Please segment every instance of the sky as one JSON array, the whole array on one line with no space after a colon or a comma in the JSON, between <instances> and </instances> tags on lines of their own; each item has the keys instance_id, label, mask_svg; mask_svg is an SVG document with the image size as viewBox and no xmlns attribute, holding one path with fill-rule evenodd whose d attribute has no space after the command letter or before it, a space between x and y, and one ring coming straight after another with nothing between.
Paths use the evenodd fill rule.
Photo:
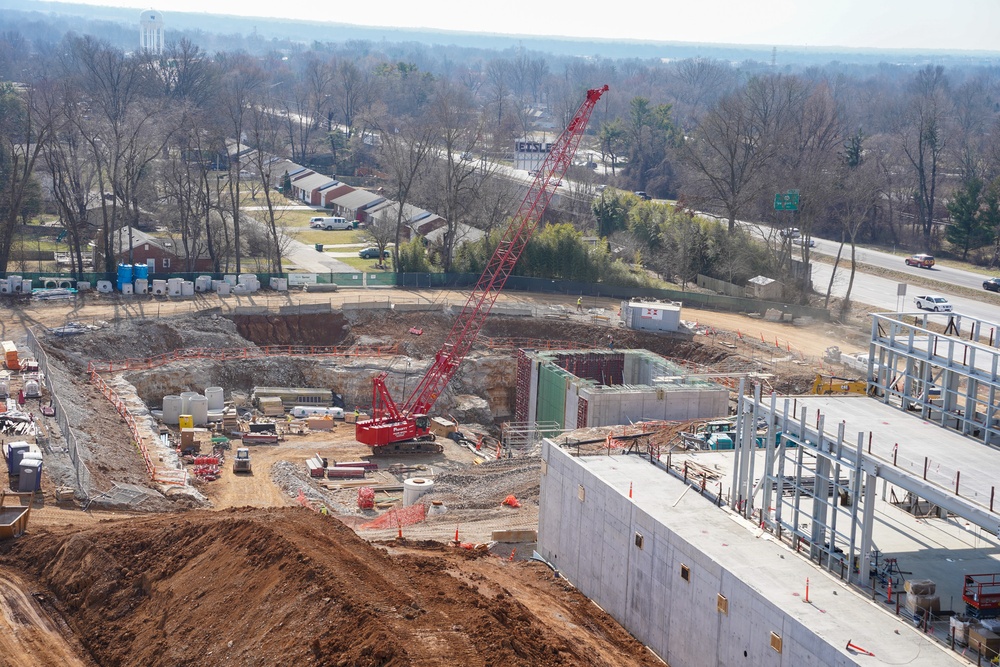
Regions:
<instances>
[{"instance_id":1,"label":"sky","mask_svg":"<svg viewBox=\"0 0 1000 667\"><path fill-rule=\"evenodd\" d=\"M971 51L1000 51L1000 0L693 0L677 2L650 0L619 0L599 3L592 0L506 0L502 2L457 2L453 0L380 0L374 3L362 2L335 3L312 0L277 2L270 0L166 0L145 7L136 5L136 0L76 0L87 4L155 9L163 13L168 28L170 11L319 20L358 25L436 29L511 34L659 41L790 46Z\"/></svg>"}]
</instances>

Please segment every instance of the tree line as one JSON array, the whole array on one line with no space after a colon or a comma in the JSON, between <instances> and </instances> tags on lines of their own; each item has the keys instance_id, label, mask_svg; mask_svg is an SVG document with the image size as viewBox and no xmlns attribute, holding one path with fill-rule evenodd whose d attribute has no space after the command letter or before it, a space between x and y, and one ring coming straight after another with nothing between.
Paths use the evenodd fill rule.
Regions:
<instances>
[{"instance_id":1,"label":"tree line","mask_svg":"<svg viewBox=\"0 0 1000 667\"><path fill-rule=\"evenodd\" d=\"M793 246L774 230L796 226L804 236L823 235L846 243L884 243L927 252L946 250L993 265L1000 261L998 74L994 68L926 65L831 65L801 67L691 59L672 62L551 57L521 49L498 53L420 49L367 43L303 45L290 53L206 52L188 39L170 45L163 55L126 51L91 37L68 34L51 43L10 32L0 38L0 178L0 271L7 268L16 225L43 207L61 220L78 267L90 241L102 251L105 271L113 269L116 234L154 221L174 233L189 257L208 256L217 270L241 270L247 258L280 272L285 240L272 186L284 179L272 171L275 155L361 182L375 175L386 197L439 214L449 225L424 261L446 271L470 266L470 253L457 252L470 228L489 234L512 213L523 191L499 169L515 141L530 136L553 137L566 125L586 89L605 82L613 88L596 109L562 209L549 218L605 240L608 253L686 282L693 266L722 278L759 269L807 290L806 273L793 267L810 261L808 244ZM373 221L400 271L419 248L406 248L406 206L397 206L391 218ZM618 190L595 196L597 183L679 201L670 211L624 199ZM798 211L774 210L774 195L791 190L801 193ZM692 210L713 213L724 220L722 227L691 216ZM238 166L228 161L235 141L246 150ZM746 220L766 223L762 234L739 225ZM260 199L252 214L241 206L248 197ZM236 178L236 167L251 172L251 179Z\"/></svg>"}]
</instances>

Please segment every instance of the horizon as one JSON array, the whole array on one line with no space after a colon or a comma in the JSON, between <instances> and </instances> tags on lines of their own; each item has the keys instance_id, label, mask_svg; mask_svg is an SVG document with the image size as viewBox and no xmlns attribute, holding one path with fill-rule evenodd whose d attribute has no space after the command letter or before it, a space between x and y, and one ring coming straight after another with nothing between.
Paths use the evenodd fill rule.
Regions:
<instances>
[{"instance_id":1,"label":"horizon","mask_svg":"<svg viewBox=\"0 0 1000 667\"><path fill-rule=\"evenodd\" d=\"M671 9L663 23L688 26L684 31L659 28L657 20L635 20L652 15L635 0L616 3L617 13L599 15L601 30L595 29L597 13L589 9L565 16L565 9L516 1L505 15L487 19L475 14L455 14L440 0L420 5L390 0L376 21L360 6L339 7L328 17L317 12L326 7L315 1L293 5L294 13L276 14L268 3L244 7L236 0L216 0L209 9L194 0L174 0L156 7L137 7L134 0L74 0L73 4L140 11L151 9L162 12L169 31L171 13L199 14L344 24L378 30L413 30L526 38L674 43L736 47L870 50L883 51L929 51L955 53L1000 52L992 27L1000 22L1000 3L995 0L955 0L945 22L937 0L847 0L821 7L802 7L788 0L761 0L752 6L736 0L704 0L696 5Z\"/></svg>"}]
</instances>

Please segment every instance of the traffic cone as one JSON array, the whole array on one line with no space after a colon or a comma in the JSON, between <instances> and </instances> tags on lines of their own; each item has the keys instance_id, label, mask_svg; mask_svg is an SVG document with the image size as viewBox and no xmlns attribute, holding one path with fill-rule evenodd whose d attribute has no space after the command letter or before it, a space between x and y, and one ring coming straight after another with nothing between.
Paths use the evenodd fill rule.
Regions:
<instances>
[{"instance_id":1,"label":"traffic cone","mask_svg":"<svg viewBox=\"0 0 1000 667\"><path fill-rule=\"evenodd\" d=\"M893 579L889 578L887 588L887 603L891 605L893 603L892 596L892 580Z\"/></svg>"},{"instance_id":2,"label":"traffic cone","mask_svg":"<svg viewBox=\"0 0 1000 667\"><path fill-rule=\"evenodd\" d=\"M630 482L629 493L629 498L631 499L633 496L633 486L632 482Z\"/></svg>"},{"instance_id":3,"label":"traffic cone","mask_svg":"<svg viewBox=\"0 0 1000 667\"><path fill-rule=\"evenodd\" d=\"M459 527L460 526L456 525L454 540L456 543L460 541L459 538Z\"/></svg>"}]
</instances>

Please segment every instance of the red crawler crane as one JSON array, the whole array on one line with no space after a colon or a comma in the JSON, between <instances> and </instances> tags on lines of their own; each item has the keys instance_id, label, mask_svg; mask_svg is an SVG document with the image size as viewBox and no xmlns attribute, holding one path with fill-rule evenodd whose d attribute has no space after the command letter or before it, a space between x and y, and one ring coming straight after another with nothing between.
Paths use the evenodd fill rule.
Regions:
<instances>
[{"instance_id":1,"label":"red crawler crane","mask_svg":"<svg viewBox=\"0 0 1000 667\"><path fill-rule=\"evenodd\" d=\"M378 451L383 447L396 451L441 450L440 446L428 444L434 437L429 428L429 411L472 347L492 307L567 170L576 152L594 108L602 95L609 88L606 84L603 88L589 90L584 101L566 128L553 145L528 190L516 214L511 220L491 258L433 362L403 406L397 406L385 385L386 371L373 379L373 414L372 419L356 422L356 439Z\"/></svg>"}]
</instances>

